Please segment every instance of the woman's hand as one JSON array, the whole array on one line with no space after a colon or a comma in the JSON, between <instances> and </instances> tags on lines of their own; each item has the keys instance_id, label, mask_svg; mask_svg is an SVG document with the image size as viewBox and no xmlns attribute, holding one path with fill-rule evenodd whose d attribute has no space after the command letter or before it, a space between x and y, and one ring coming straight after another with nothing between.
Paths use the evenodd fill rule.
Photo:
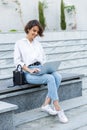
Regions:
<instances>
[{"instance_id":1,"label":"woman's hand","mask_svg":"<svg viewBox=\"0 0 87 130\"><path fill-rule=\"evenodd\" d=\"M32 74L34 73L38 73L40 70L41 69L35 68L28 68L25 64L23 67L24 70Z\"/></svg>"},{"instance_id":2,"label":"woman's hand","mask_svg":"<svg viewBox=\"0 0 87 130\"><path fill-rule=\"evenodd\" d=\"M29 71L31 74L33 73L37 73L41 70L37 68L32 68L34 69L30 69Z\"/></svg>"}]
</instances>

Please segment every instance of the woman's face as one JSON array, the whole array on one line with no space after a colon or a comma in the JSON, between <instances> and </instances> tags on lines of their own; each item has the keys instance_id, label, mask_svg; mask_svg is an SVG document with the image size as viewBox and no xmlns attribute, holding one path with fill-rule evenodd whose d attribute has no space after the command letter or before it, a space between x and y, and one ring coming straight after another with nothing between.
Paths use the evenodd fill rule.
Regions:
<instances>
[{"instance_id":1,"label":"woman's face","mask_svg":"<svg viewBox=\"0 0 87 130\"><path fill-rule=\"evenodd\" d=\"M35 26L31 28L28 33L29 38L33 40L38 34L39 30L39 27L37 26Z\"/></svg>"}]
</instances>

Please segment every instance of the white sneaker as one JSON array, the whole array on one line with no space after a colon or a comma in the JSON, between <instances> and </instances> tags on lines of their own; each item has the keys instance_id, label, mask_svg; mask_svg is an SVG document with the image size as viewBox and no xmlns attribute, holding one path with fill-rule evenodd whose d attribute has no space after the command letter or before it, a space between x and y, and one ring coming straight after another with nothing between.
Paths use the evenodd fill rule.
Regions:
<instances>
[{"instance_id":1,"label":"white sneaker","mask_svg":"<svg viewBox=\"0 0 87 130\"><path fill-rule=\"evenodd\" d=\"M44 105L46 106L42 106L41 109L41 110L50 114L51 115L57 115L58 113L58 112L52 109L50 105Z\"/></svg>"},{"instance_id":2,"label":"white sneaker","mask_svg":"<svg viewBox=\"0 0 87 130\"><path fill-rule=\"evenodd\" d=\"M59 121L63 123L67 123L68 121L68 119L64 113L64 112L65 111L61 110L56 112L58 112Z\"/></svg>"}]
</instances>

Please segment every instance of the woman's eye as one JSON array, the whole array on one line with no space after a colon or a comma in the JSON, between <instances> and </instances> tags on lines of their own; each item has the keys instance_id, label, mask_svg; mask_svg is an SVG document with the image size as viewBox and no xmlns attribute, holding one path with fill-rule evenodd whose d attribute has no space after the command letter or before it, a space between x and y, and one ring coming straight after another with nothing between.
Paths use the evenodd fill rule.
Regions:
<instances>
[{"instance_id":1,"label":"woman's eye","mask_svg":"<svg viewBox=\"0 0 87 130\"><path fill-rule=\"evenodd\" d=\"M35 32L36 32L36 30L32 30Z\"/></svg>"},{"instance_id":2,"label":"woman's eye","mask_svg":"<svg viewBox=\"0 0 87 130\"><path fill-rule=\"evenodd\" d=\"M32 31L38 34L38 31L34 30Z\"/></svg>"}]
</instances>

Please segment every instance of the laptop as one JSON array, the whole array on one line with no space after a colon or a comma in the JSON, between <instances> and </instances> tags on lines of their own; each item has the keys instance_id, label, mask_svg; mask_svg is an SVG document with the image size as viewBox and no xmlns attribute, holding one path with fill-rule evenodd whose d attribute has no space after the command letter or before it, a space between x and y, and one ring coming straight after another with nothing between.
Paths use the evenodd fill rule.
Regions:
<instances>
[{"instance_id":1,"label":"laptop","mask_svg":"<svg viewBox=\"0 0 87 130\"><path fill-rule=\"evenodd\" d=\"M40 72L36 73L39 75L47 73L49 74L54 72L58 70L59 67L61 62L59 61L48 61L50 62L46 62L42 67L41 65Z\"/></svg>"}]
</instances>

